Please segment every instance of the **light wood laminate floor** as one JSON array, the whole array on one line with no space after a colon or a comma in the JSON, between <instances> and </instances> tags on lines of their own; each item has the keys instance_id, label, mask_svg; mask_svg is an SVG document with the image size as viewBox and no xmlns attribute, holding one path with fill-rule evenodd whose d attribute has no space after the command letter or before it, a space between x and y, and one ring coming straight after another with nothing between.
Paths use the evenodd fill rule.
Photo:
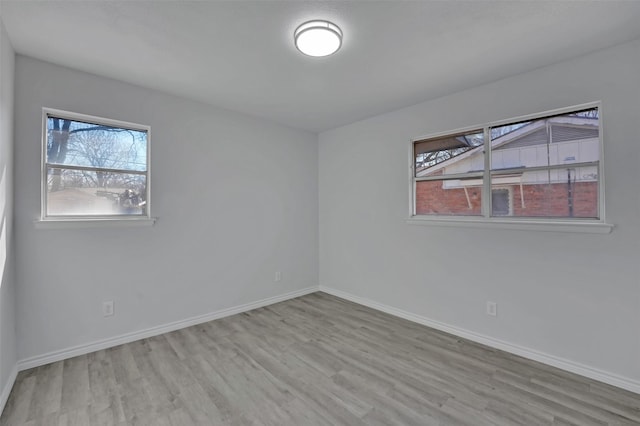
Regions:
<instances>
[{"instance_id":1,"label":"light wood laminate floor","mask_svg":"<svg viewBox=\"0 0 640 426\"><path fill-rule=\"evenodd\" d=\"M21 372L0 420L0 425L298 425L580 425L640 425L640 395L634 394L412 323L323 293L316 293L256 310Z\"/></svg>"}]
</instances>

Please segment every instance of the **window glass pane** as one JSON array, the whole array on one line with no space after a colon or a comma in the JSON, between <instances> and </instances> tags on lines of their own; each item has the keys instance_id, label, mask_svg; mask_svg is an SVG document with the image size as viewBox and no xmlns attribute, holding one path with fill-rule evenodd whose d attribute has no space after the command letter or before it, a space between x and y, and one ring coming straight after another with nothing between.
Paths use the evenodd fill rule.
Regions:
<instances>
[{"instance_id":1,"label":"window glass pane","mask_svg":"<svg viewBox=\"0 0 640 426\"><path fill-rule=\"evenodd\" d=\"M459 215L466 216L481 215L482 191L482 177L477 178L444 180L422 181L416 182L416 215Z\"/></svg>"},{"instance_id":2,"label":"window glass pane","mask_svg":"<svg viewBox=\"0 0 640 426\"><path fill-rule=\"evenodd\" d=\"M414 143L415 173L416 177L455 174L484 170L484 164L483 152L484 133L481 129L467 133L418 141Z\"/></svg>"},{"instance_id":3,"label":"window glass pane","mask_svg":"<svg viewBox=\"0 0 640 426\"><path fill-rule=\"evenodd\" d=\"M47 120L47 142L46 161L50 164L55 164L114 169L142 171L147 171L147 132L78 121L49 116Z\"/></svg>"},{"instance_id":4,"label":"window glass pane","mask_svg":"<svg viewBox=\"0 0 640 426\"><path fill-rule=\"evenodd\" d=\"M74 170L54 168L47 168L47 216L89 216L112 215L146 215L146 176L142 174L136 174Z\"/></svg>"},{"instance_id":5,"label":"window glass pane","mask_svg":"<svg viewBox=\"0 0 640 426\"><path fill-rule=\"evenodd\" d=\"M571 167L492 176L492 201L496 204L496 199L493 195L499 189L509 191L509 215L522 217L589 218L599 218L598 205L598 187L599 183L597 166L571 168ZM492 207L494 217L503 215L503 206L502 201L498 200L499 204Z\"/></svg>"},{"instance_id":6,"label":"window glass pane","mask_svg":"<svg viewBox=\"0 0 640 426\"><path fill-rule=\"evenodd\" d=\"M599 112L597 108L543 118L530 121L491 128L492 142L492 156L491 161L493 170L526 167L535 167L600 161Z\"/></svg>"}]
</instances>

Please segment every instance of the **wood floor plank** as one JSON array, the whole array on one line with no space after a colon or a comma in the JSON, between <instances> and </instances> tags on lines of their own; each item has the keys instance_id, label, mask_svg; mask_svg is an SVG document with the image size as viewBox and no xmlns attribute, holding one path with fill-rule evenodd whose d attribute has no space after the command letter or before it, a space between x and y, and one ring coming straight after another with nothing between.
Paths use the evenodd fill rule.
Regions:
<instances>
[{"instance_id":1,"label":"wood floor plank","mask_svg":"<svg viewBox=\"0 0 640 426\"><path fill-rule=\"evenodd\" d=\"M41 418L56 414L60 412L61 405L63 376L62 376L64 361L59 362L39 367L36 376L35 388L29 405L27 420L34 420L38 421Z\"/></svg>"},{"instance_id":2,"label":"wood floor plank","mask_svg":"<svg viewBox=\"0 0 640 426\"><path fill-rule=\"evenodd\" d=\"M99 426L113 424L120 424L125 421L125 417L119 395L111 358L104 349L87 355L89 383L89 391L91 396L90 409L90 424Z\"/></svg>"},{"instance_id":3,"label":"wood floor plank","mask_svg":"<svg viewBox=\"0 0 640 426\"><path fill-rule=\"evenodd\" d=\"M88 356L77 356L63 361L61 404L60 410L63 412L71 412L75 411L82 412L87 412L91 397L89 379ZM78 415L71 415L66 423L75 423L75 419Z\"/></svg>"},{"instance_id":4,"label":"wood floor plank","mask_svg":"<svg viewBox=\"0 0 640 426\"><path fill-rule=\"evenodd\" d=\"M217 425L331 426L338 425L503 426L640 426L640 395L616 388L386 314L322 293L315 293L259 309L21 372L0 419L0 426L71 425L107 426L142 425L166 426Z\"/></svg>"},{"instance_id":5,"label":"wood floor plank","mask_svg":"<svg viewBox=\"0 0 640 426\"><path fill-rule=\"evenodd\" d=\"M17 377L13 389L7 402L2 416L0 422L9 425L19 425L27 422L29 415L29 411L35 387L37 377L33 374L28 374L36 369L34 369L29 372L20 372Z\"/></svg>"}]
</instances>

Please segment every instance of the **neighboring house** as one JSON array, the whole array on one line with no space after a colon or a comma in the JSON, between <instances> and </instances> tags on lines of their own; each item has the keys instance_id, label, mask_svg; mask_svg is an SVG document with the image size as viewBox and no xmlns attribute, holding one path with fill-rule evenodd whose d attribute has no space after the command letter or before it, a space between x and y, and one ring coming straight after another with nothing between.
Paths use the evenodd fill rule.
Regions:
<instances>
[{"instance_id":1,"label":"neighboring house","mask_svg":"<svg viewBox=\"0 0 640 426\"><path fill-rule=\"evenodd\" d=\"M598 217L598 168L597 163L600 159L599 119L579 117L565 115L530 122L519 128L492 140L491 171L514 169L513 173L492 176L492 216L555 217L576 217L593 218ZM427 181L419 181L416 185L416 214L480 215L483 178L476 178ZM484 167L483 145L481 145L437 164L417 170L416 177L458 174L481 171ZM533 168L563 165L567 167L542 170ZM597 164L577 167L572 164L590 162Z\"/></svg>"}]
</instances>

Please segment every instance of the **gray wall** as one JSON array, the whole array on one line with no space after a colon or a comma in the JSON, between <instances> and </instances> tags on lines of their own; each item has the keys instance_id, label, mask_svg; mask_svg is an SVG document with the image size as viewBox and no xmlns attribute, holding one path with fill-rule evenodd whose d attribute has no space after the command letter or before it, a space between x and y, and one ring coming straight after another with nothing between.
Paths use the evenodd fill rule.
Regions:
<instances>
[{"instance_id":1,"label":"gray wall","mask_svg":"<svg viewBox=\"0 0 640 426\"><path fill-rule=\"evenodd\" d=\"M15 55L4 28L4 25L0 19L0 239L3 243L0 249L0 392L5 389L16 367L16 346L15 295L13 235L12 229L13 213L12 189L13 157L13 133L14 61ZM4 219L6 229L1 228Z\"/></svg>"},{"instance_id":2,"label":"gray wall","mask_svg":"<svg viewBox=\"0 0 640 426\"><path fill-rule=\"evenodd\" d=\"M16 189L15 202L17 245L19 360L200 315L318 285L318 247L317 136L176 97L65 68L18 55L16 61ZM151 125L151 213L160 219L151 228L36 229L33 222L39 215L40 185L41 107L48 107ZM102 300L115 300L115 317L102 318ZM282 271L282 281L274 282L274 271Z\"/></svg>"},{"instance_id":3,"label":"gray wall","mask_svg":"<svg viewBox=\"0 0 640 426\"><path fill-rule=\"evenodd\" d=\"M452 326L638 381L640 377L640 222L639 218L640 147L640 40L599 52L328 131L319 135L320 201L320 284ZM617 225L611 234L602 235L409 225L408 155L410 138L598 100L602 100L607 221ZM485 303L490 300L498 302L498 318L485 315Z\"/></svg>"}]
</instances>

